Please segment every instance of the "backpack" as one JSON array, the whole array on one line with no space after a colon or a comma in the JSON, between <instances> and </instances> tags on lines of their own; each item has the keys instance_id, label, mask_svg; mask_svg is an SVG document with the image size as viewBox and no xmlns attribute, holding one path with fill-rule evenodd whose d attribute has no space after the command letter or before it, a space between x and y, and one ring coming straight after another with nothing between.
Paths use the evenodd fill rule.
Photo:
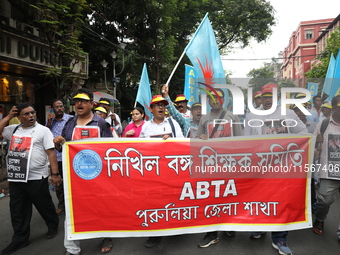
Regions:
<instances>
[{"instance_id":1,"label":"backpack","mask_svg":"<svg viewBox=\"0 0 340 255\"><path fill-rule=\"evenodd\" d=\"M329 124L330 120L330 118L325 119L323 120L320 128L320 132L323 137L324 133L326 130Z\"/></svg>"}]
</instances>

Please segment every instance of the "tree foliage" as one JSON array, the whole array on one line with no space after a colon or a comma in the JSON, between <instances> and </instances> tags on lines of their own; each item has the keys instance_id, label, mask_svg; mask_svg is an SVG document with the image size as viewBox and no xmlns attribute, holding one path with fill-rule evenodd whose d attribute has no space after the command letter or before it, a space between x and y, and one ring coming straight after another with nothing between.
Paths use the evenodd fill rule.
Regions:
<instances>
[{"instance_id":1,"label":"tree foliage","mask_svg":"<svg viewBox=\"0 0 340 255\"><path fill-rule=\"evenodd\" d=\"M334 30L335 31L330 34L330 38L326 39L326 44L323 52L317 57L316 58L318 61L305 75L308 79L309 82L320 82L319 90L320 89L321 90L323 83L324 79L326 76L330 60L332 54L336 57L340 48L340 27Z\"/></svg>"},{"instance_id":2,"label":"tree foliage","mask_svg":"<svg viewBox=\"0 0 340 255\"><path fill-rule=\"evenodd\" d=\"M296 87L296 85L290 80L284 79L279 79L275 78L274 65L279 65L277 62L273 61L272 63L268 64L264 64L264 66L260 68L256 69L252 69L247 75L247 77L251 78L249 82L248 83L250 87L252 87L254 92L259 91L261 91L263 85L270 83L276 83L279 89L283 87Z\"/></svg>"},{"instance_id":3,"label":"tree foliage","mask_svg":"<svg viewBox=\"0 0 340 255\"><path fill-rule=\"evenodd\" d=\"M261 91L262 86L268 83L276 83L276 81L274 77L274 70L273 66L269 65L264 65L263 67L256 69L252 69L247 75L247 77L251 78L248 83L250 87L252 87L254 92L257 91Z\"/></svg>"},{"instance_id":4,"label":"tree foliage","mask_svg":"<svg viewBox=\"0 0 340 255\"><path fill-rule=\"evenodd\" d=\"M77 83L73 78L70 66L72 59L76 59L85 52L89 53L90 65L88 82L98 82L104 71L99 63L104 59L110 63L107 70L108 82L113 75L113 62L109 54L114 50L119 53L115 63L117 71L123 70L120 76L120 82L117 87L117 97L122 102L128 102L131 106L134 101L143 63L147 63L153 93L158 94L161 83L165 83L187 44L206 13L208 12L221 51L231 50L235 45L242 47L248 46L252 39L258 42L266 40L272 32L271 27L275 25L274 10L270 3L264 0L127 0L123 1L113 0L25 0L8 0L13 4L25 15L26 19L34 21L33 25L45 32L51 46L57 49L61 55L62 62L61 69L49 69L48 73L57 77L55 86L58 93L70 93ZM171 93L183 93L184 64L190 64L189 60L184 56L171 81ZM118 46L122 42L129 44L125 50L120 50Z\"/></svg>"},{"instance_id":5,"label":"tree foliage","mask_svg":"<svg viewBox=\"0 0 340 255\"><path fill-rule=\"evenodd\" d=\"M276 23L274 17L275 11L269 2L261 0L219 0L215 1L209 1L207 5L210 15L210 19L216 32L217 40L220 50L225 50L232 49L235 44L243 48L249 45L251 39L260 42L265 41L272 33L272 28Z\"/></svg>"}]
</instances>

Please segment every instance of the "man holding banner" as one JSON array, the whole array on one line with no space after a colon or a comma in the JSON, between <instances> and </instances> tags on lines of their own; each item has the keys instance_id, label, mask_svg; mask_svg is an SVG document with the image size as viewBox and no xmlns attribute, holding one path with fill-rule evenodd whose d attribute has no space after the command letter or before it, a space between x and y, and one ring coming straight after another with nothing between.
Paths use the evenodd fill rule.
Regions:
<instances>
[{"instance_id":1,"label":"man holding banner","mask_svg":"<svg viewBox=\"0 0 340 255\"><path fill-rule=\"evenodd\" d=\"M201 104L199 103L194 103L192 106L192 118L188 118L183 116L175 107L173 103L172 103L168 93L169 89L169 85L163 85L162 88L162 93L164 97L168 102L169 103L166 107L169 112L171 117L172 117L178 122L182 129L184 136L188 138L195 138L196 136L198 126L200 118L202 117L201 110Z\"/></svg>"},{"instance_id":2,"label":"man holding banner","mask_svg":"<svg viewBox=\"0 0 340 255\"><path fill-rule=\"evenodd\" d=\"M216 91L217 95L211 89L210 94L207 94L207 98L211 107L211 111L202 117L199 124L198 129L196 136L204 140L215 138L223 137L238 136L242 135L241 126L237 124L232 126L232 123L240 123L239 118L228 111L223 109L223 105L225 98L224 90L216 88L215 91Z\"/></svg>"},{"instance_id":3,"label":"man holding banner","mask_svg":"<svg viewBox=\"0 0 340 255\"><path fill-rule=\"evenodd\" d=\"M57 150L61 151L62 147L61 146L67 141L76 140L85 138L104 137L112 137L112 133L110 128L110 124L106 122L103 118L92 112L93 104L94 106L93 97L93 93L89 90L81 87L73 98L77 115L76 117L72 118L66 123L62 132L61 136L57 136L54 140L55 146ZM75 241L69 240L68 239L66 232L65 232L64 243L66 250L65 255L79 255L81 250L79 240ZM112 237L103 239L102 247L101 252L109 252L112 248ZM67 227L67 223L65 219L65 231Z\"/></svg>"},{"instance_id":4,"label":"man holding banner","mask_svg":"<svg viewBox=\"0 0 340 255\"><path fill-rule=\"evenodd\" d=\"M234 136L238 136L242 135L241 126L237 124L233 125L230 123L235 122L239 123L239 118L228 111L223 109L224 97L224 93L222 89L217 88L215 91L211 91L207 95L209 103L212 109L207 115L202 116L199 123L197 132L196 137L199 137L200 139L207 140L213 138L217 138ZM214 231L212 232L208 232L198 245L202 248L208 247L212 244L219 242L218 232ZM228 231L227 234L229 236L234 236L236 232L232 231ZM216 92L218 94L213 94Z\"/></svg>"},{"instance_id":5,"label":"man holding banner","mask_svg":"<svg viewBox=\"0 0 340 255\"><path fill-rule=\"evenodd\" d=\"M152 98L150 104L151 112L153 115L153 119L147 122L143 125L141 133L139 138L161 138L165 140L171 137L175 138L184 138L183 134L179 125L176 121L170 118L165 118L165 114L166 106L169 103L161 95L157 95Z\"/></svg>"},{"instance_id":6,"label":"man holding banner","mask_svg":"<svg viewBox=\"0 0 340 255\"><path fill-rule=\"evenodd\" d=\"M287 109L287 115L285 116L281 115L281 110L278 106L275 111L268 115L262 115L260 116L253 113L248 114L245 121L246 125L244 131L244 135L263 135L289 133L308 133L307 129L305 125L291 109ZM290 255L292 253L286 242L287 240L288 231L281 231L279 232L272 232L272 246L279 251L279 254L286 255ZM273 102L273 89L278 87L276 84L271 83L265 85L262 87L261 98L262 104L259 109L264 110L268 110L272 108ZM259 239L264 232L252 232L250 238L253 239ZM294 127L289 127L294 125L289 124L293 119L296 124ZM252 122L252 126L246 124ZM263 126L259 125L262 120Z\"/></svg>"},{"instance_id":7,"label":"man holding banner","mask_svg":"<svg viewBox=\"0 0 340 255\"><path fill-rule=\"evenodd\" d=\"M170 118L165 118L165 114L166 106L169 104L167 100L160 95L155 95L152 99L150 103L150 108L153 115L153 119L149 120L143 125L142 130L140 136L142 138L161 138L165 140L169 138L184 138L183 134L179 125L176 121ZM161 241L162 237L158 236L156 237L149 237L145 243L145 247L151 248L155 246L159 242Z\"/></svg>"}]
</instances>

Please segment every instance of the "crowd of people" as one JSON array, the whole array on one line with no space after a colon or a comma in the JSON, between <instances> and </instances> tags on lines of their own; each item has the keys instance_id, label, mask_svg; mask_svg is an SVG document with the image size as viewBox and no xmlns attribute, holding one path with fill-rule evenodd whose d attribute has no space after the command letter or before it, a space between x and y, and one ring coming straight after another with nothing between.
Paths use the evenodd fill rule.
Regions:
<instances>
[{"instance_id":1,"label":"crowd of people","mask_svg":"<svg viewBox=\"0 0 340 255\"><path fill-rule=\"evenodd\" d=\"M221 89L216 89L207 95L207 101L211 109L208 113L202 114L202 103L194 102L189 110L187 98L182 94L178 95L173 102L169 96L169 86L165 85L161 89L163 94L153 96L149 105L153 118L145 122L145 111L140 107L135 107L131 112L131 122L123 129L119 115L112 112L110 100L102 97L96 105L93 99L93 93L85 88L79 89L73 98L76 116L66 114L62 100L56 99L51 102L52 111L48 114L46 124L42 125L37 122L35 107L29 103L24 103L13 107L7 115L0 122L0 135L13 144L17 143L18 139L31 141L27 147L31 154L27 159L27 163L21 165L23 173L20 178L15 176L9 178L10 190L10 209L13 231L12 242L2 250L2 255L8 255L29 244L30 226L33 204L47 224L47 230L46 239L54 238L58 233L59 216L65 212L64 192L62 182L62 145L68 141L90 137L141 138L160 138L164 140L171 138L194 138L206 140L223 137L263 135L285 133L311 133L316 135L315 152L314 162L318 162L323 166L327 164L327 148L340 141L334 141L331 145L328 134L340 134L340 96L334 97L331 102L323 102L321 96L313 96L313 106L308 102L302 105L311 113L307 115L296 105L292 105L285 115L281 115L281 105L268 115L259 116L252 113L246 113L244 117L235 115L229 110L224 108L225 92ZM311 183L312 197L312 207L316 218L312 229L316 234L323 235L323 226L331 205L334 201L340 186L340 180L326 178L327 171L319 175L314 175ZM272 83L263 86L261 91L254 93L253 99L254 107L258 110L267 110L272 108L274 95L272 89L278 87ZM272 240L272 246L281 254L293 254L287 244L288 231L271 232ZM69 240L65 232L64 245L66 250L64 255L79 255L81 251L80 242ZM219 242L218 231L207 233L198 245L203 248ZM112 238L103 238L101 248L101 253L108 253L113 248ZM49 190L48 176L59 200L55 209ZM271 126L247 125L248 121L254 119L265 124L267 119L275 119L275 126L271 120ZM149 237L144 246L151 248L161 241L161 237ZM260 239L264 232L250 232L250 239ZM294 121L297 125L282 125L282 120ZM12 118L19 118L20 124L9 125ZM241 124L240 119L244 120L244 125L230 125L230 121ZM14 150L9 146L10 155L15 159ZM304 98L305 94L297 94L294 98ZM87 132L78 127L92 127ZM229 236L235 236L235 231L228 231ZM216 119L228 121L215 123ZM340 242L340 227L337 233Z\"/></svg>"}]
</instances>

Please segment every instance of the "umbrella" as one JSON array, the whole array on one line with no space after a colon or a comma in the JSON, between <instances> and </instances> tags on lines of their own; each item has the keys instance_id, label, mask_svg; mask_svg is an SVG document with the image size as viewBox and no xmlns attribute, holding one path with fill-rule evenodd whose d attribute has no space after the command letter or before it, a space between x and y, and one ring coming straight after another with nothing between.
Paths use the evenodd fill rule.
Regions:
<instances>
[{"instance_id":1,"label":"umbrella","mask_svg":"<svg viewBox=\"0 0 340 255\"><path fill-rule=\"evenodd\" d=\"M93 101L98 103L100 98L106 98L111 100L109 101L113 101L111 102L115 104L118 103L119 103L119 101L111 95L103 92L97 91L95 92L93 92Z\"/></svg>"}]
</instances>

